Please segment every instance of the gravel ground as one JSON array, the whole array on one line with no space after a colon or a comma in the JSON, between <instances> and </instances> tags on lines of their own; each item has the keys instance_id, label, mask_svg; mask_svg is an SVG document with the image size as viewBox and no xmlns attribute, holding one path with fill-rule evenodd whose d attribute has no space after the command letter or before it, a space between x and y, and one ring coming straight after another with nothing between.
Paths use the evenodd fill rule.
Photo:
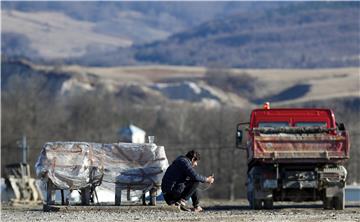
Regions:
<instances>
[{"instance_id":1,"label":"gravel ground","mask_svg":"<svg viewBox=\"0 0 360 222\"><path fill-rule=\"evenodd\" d=\"M115 221L178 221L204 221L209 222L234 221L304 221L308 222L327 221L360 221L360 203L348 204L345 210L341 211L331 210L323 210L320 202L296 204L292 203L275 203L275 210L265 210L255 211L249 209L245 200L238 200L233 202L227 201L211 200L207 200L202 202L205 212L201 213L185 212L181 212L174 208L166 205L162 202L158 202L157 206L142 206L138 204L116 207L118 206L76 206L62 207L56 212L42 212L42 206L26 207L13 207L2 205L1 216L1 221L21 222L22 221L30 222L35 221L66 221L77 222L92 221L96 222Z\"/></svg>"}]
</instances>

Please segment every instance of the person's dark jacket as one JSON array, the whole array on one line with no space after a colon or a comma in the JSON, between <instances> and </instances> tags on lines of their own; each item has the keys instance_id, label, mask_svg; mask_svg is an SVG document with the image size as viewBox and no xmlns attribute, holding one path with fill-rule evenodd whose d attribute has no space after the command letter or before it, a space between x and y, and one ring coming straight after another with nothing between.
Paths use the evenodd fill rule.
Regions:
<instances>
[{"instance_id":1,"label":"person's dark jacket","mask_svg":"<svg viewBox=\"0 0 360 222\"><path fill-rule=\"evenodd\" d=\"M203 183L206 182L206 177L203 176L197 173L196 172L192 166L191 160L188 158L184 156L179 156L167 169L164 176L162 180L162 191L165 192L169 192L175 187L180 184L183 184L188 180L195 182L199 182Z\"/></svg>"}]
</instances>

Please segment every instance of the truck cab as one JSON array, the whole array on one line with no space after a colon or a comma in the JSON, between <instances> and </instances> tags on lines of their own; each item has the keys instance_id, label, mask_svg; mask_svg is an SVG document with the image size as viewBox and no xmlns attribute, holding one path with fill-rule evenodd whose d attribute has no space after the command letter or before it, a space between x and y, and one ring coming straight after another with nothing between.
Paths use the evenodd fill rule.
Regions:
<instances>
[{"instance_id":1,"label":"truck cab","mask_svg":"<svg viewBox=\"0 0 360 222\"><path fill-rule=\"evenodd\" d=\"M247 194L250 205L253 209L272 209L274 201L313 201L322 200L325 209L344 209L344 189L347 172L343 164L349 157L349 136L343 124L337 124L334 113L329 109L307 108L282 108L270 109L269 104L265 104L263 109L255 109L251 113L249 122L237 124L236 141L237 147L246 150L248 168L247 175Z\"/></svg>"}]
</instances>

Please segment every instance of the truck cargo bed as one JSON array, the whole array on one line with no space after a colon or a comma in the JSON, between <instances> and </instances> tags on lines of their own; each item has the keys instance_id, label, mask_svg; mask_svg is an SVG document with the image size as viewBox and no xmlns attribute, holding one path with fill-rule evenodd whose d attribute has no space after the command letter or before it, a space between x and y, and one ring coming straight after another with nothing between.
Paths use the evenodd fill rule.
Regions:
<instances>
[{"instance_id":1,"label":"truck cargo bed","mask_svg":"<svg viewBox=\"0 0 360 222\"><path fill-rule=\"evenodd\" d=\"M349 148L347 135L334 135L326 133L320 134L288 134L284 133L276 134L267 134L257 133L254 137L254 141L253 152L250 152L249 159L260 159L267 162L286 162L290 159L293 163L296 159L302 162L307 161L312 161L315 159L321 160L323 162L331 162L348 159L350 154L348 152Z\"/></svg>"}]
</instances>

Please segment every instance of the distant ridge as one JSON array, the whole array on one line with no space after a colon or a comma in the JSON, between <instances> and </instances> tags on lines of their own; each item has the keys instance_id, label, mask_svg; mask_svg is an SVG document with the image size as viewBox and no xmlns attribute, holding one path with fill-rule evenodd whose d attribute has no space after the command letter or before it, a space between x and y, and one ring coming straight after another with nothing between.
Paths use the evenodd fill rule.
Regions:
<instances>
[{"instance_id":1,"label":"distant ridge","mask_svg":"<svg viewBox=\"0 0 360 222\"><path fill-rule=\"evenodd\" d=\"M37 26L38 37L27 35L25 26L21 31L26 33L17 32L14 28L20 26L3 23L3 31L12 26L10 32L2 33L2 52L9 56L24 56L37 63L58 64L76 64L90 66L149 65L174 65L245 68L311 68L360 67L360 2L243 2L213 3L206 5L199 3L192 3L188 7L180 3L116 3L102 4L98 3L86 3L83 8L77 3L53 3L46 5L39 3L5 3L5 10L19 10L23 13L35 13L39 12L54 13L64 13L63 21L80 28L74 32L70 29L58 33L69 34L64 40L51 45L52 39L46 34L57 36L55 26ZM52 55L52 47L57 47L59 58L52 59L43 55ZM97 17L91 17L95 8L102 6ZM41 38L48 39L47 44L41 44ZM83 10L75 10L71 6L77 7ZM108 16L119 16L112 19ZM73 33L78 34L72 38ZM204 14L200 14L200 8Z\"/></svg>"},{"instance_id":2,"label":"distant ridge","mask_svg":"<svg viewBox=\"0 0 360 222\"><path fill-rule=\"evenodd\" d=\"M325 2L318 3L308 2L255 14L245 13L208 22L190 30L174 35L165 40L137 47L134 56L137 61L163 64L209 66L216 64L227 67L248 68L308 68L331 67L359 66L360 50L360 23L359 2L345 3L333 3L329 4Z\"/></svg>"}]
</instances>

